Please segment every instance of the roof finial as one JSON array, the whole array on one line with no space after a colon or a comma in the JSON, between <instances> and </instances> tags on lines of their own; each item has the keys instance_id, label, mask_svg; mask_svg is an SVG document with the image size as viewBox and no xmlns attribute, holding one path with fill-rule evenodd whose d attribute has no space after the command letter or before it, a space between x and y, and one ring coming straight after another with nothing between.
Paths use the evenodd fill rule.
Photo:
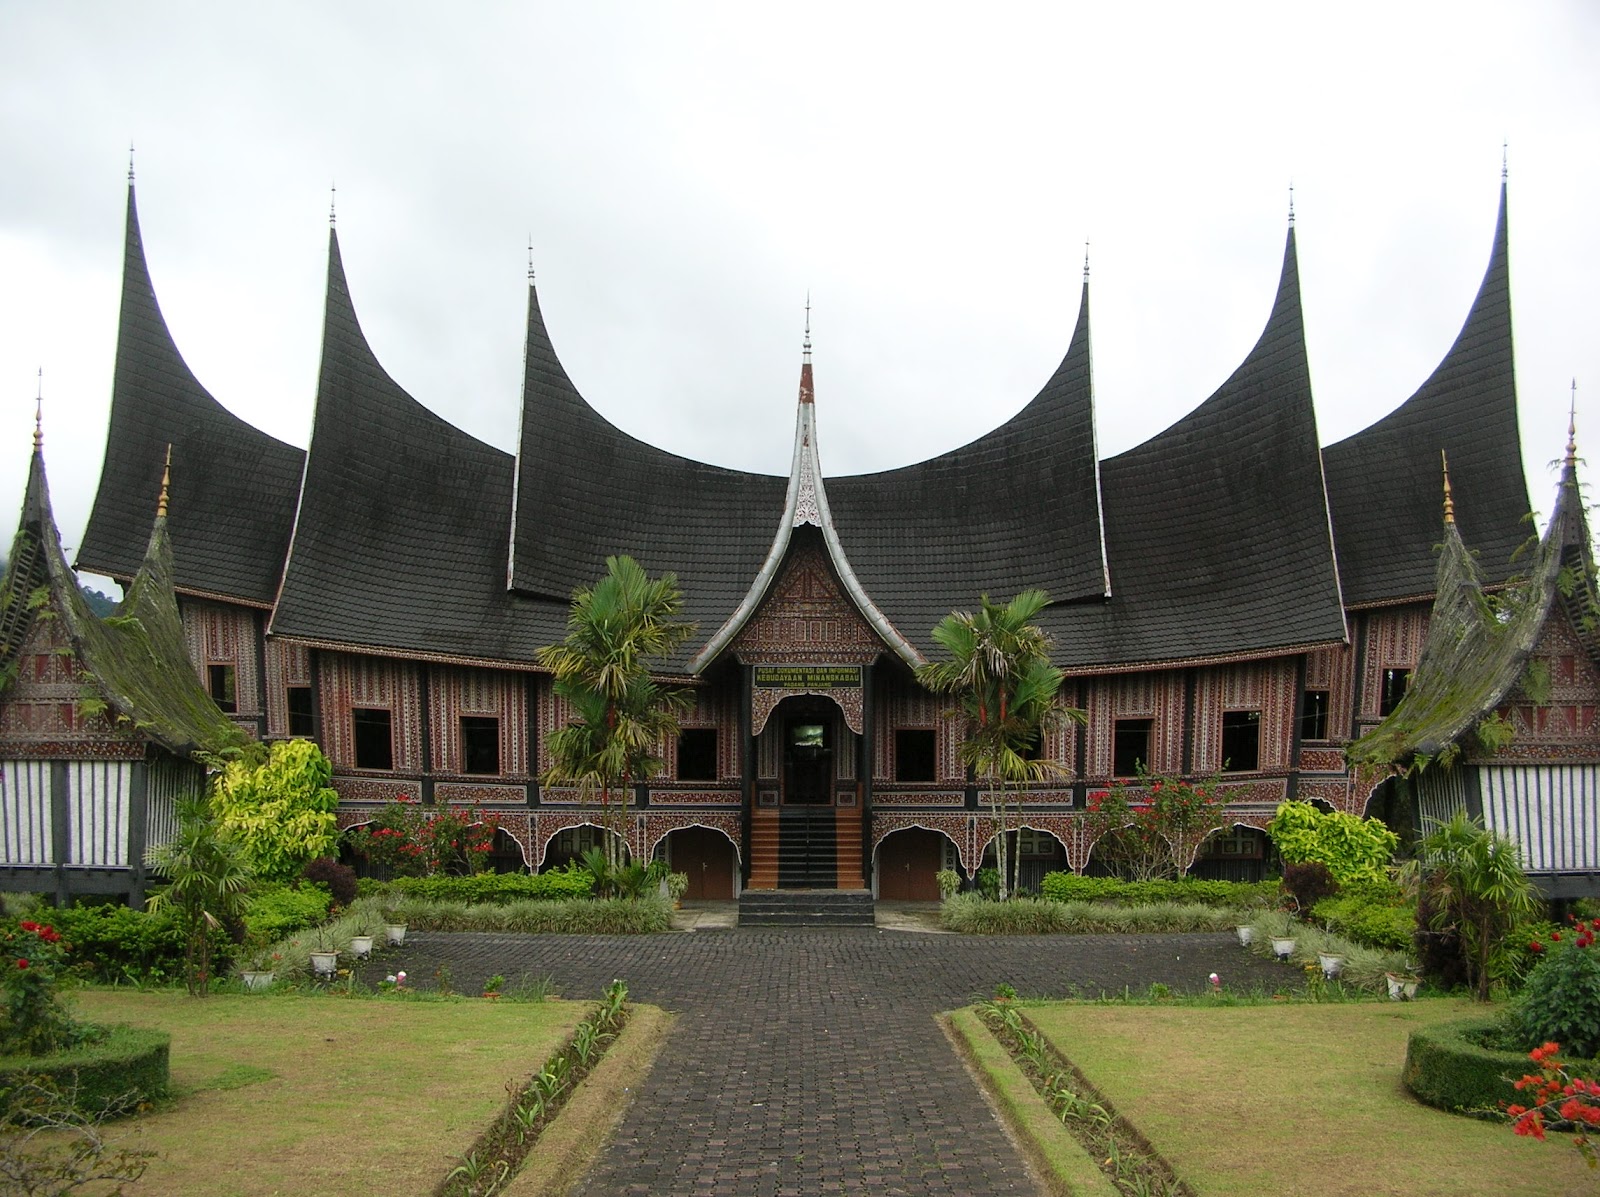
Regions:
<instances>
[{"instance_id":1,"label":"roof finial","mask_svg":"<svg viewBox=\"0 0 1600 1197\"><path fill-rule=\"evenodd\" d=\"M528 281L531 285L535 283L534 254L531 231L528 240Z\"/></svg>"},{"instance_id":2,"label":"roof finial","mask_svg":"<svg viewBox=\"0 0 1600 1197\"><path fill-rule=\"evenodd\" d=\"M42 449L42 366L38 370L38 388L36 396L36 418L33 444L36 452Z\"/></svg>"},{"instance_id":3,"label":"roof finial","mask_svg":"<svg viewBox=\"0 0 1600 1197\"><path fill-rule=\"evenodd\" d=\"M1294 185L1291 179L1289 186L1289 198L1288 223L1292 228L1295 223L1294 190Z\"/></svg>"},{"instance_id":4,"label":"roof finial","mask_svg":"<svg viewBox=\"0 0 1600 1197\"><path fill-rule=\"evenodd\" d=\"M130 139L129 156L128 181L131 186L135 180L134 165L134 144Z\"/></svg>"},{"instance_id":5,"label":"roof finial","mask_svg":"<svg viewBox=\"0 0 1600 1197\"><path fill-rule=\"evenodd\" d=\"M330 227L336 227L336 196L337 190L336 183L330 185L330 216L329 214Z\"/></svg>"},{"instance_id":6,"label":"roof finial","mask_svg":"<svg viewBox=\"0 0 1600 1197\"><path fill-rule=\"evenodd\" d=\"M1576 462L1575 415L1576 399L1576 381L1574 377L1571 384L1571 394L1569 412L1569 428L1566 449L1566 465L1573 466Z\"/></svg>"},{"instance_id":7,"label":"roof finial","mask_svg":"<svg viewBox=\"0 0 1600 1197\"><path fill-rule=\"evenodd\" d=\"M170 479L171 451L172 447L170 441L166 448L166 454L158 502L157 517L163 519L168 516Z\"/></svg>"},{"instance_id":8,"label":"roof finial","mask_svg":"<svg viewBox=\"0 0 1600 1197\"><path fill-rule=\"evenodd\" d=\"M1088 283L1090 271L1089 254L1090 242L1086 237L1085 244L1085 250L1083 272L1084 282Z\"/></svg>"},{"instance_id":9,"label":"roof finial","mask_svg":"<svg viewBox=\"0 0 1600 1197\"><path fill-rule=\"evenodd\" d=\"M803 346L803 363L809 364L811 360L812 345L811 341L810 320L811 304L809 288L806 295L805 312L805 326Z\"/></svg>"},{"instance_id":10,"label":"roof finial","mask_svg":"<svg viewBox=\"0 0 1600 1197\"><path fill-rule=\"evenodd\" d=\"M1446 451L1441 447L1441 459L1443 475L1444 507L1444 518L1447 525L1455 524L1453 501L1451 490Z\"/></svg>"},{"instance_id":11,"label":"roof finial","mask_svg":"<svg viewBox=\"0 0 1600 1197\"><path fill-rule=\"evenodd\" d=\"M1502 147L1502 181L1505 182L1508 176L1508 139L1504 139Z\"/></svg>"}]
</instances>

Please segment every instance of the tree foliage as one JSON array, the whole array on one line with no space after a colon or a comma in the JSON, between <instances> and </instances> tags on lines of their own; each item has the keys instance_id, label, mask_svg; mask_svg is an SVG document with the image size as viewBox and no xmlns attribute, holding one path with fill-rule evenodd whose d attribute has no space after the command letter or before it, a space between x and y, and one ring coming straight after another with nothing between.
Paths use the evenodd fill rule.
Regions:
<instances>
[{"instance_id":1,"label":"tree foliage","mask_svg":"<svg viewBox=\"0 0 1600 1197\"><path fill-rule=\"evenodd\" d=\"M1286 801L1281 803L1267 829L1285 864L1320 863L1326 866L1340 887L1354 883L1382 881L1386 876L1386 869L1399 845L1399 837L1377 818L1363 818L1343 812L1324 812L1306 801Z\"/></svg>"},{"instance_id":2,"label":"tree foliage","mask_svg":"<svg viewBox=\"0 0 1600 1197\"><path fill-rule=\"evenodd\" d=\"M1015 877L1007 878L1007 833L1011 829L1004 797L1009 788L1058 776L1063 770L1058 763L1036 756L1043 737L1066 720L1083 721L1084 713L1065 706L1059 695L1064 674L1049 662L1050 637L1033 622L1050 602L1044 590L1030 589L1001 605L982 594L978 612L951 612L932 630L932 637L948 655L946 659L921 665L915 673L919 682L932 691L957 698L966 729L958 750L960 759L984 785L999 834L996 840L1000 898L1015 888Z\"/></svg>"},{"instance_id":3,"label":"tree foliage","mask_svg":"<svg viewBox=\"0 0 1600 1197\"><path fill-rule=\"evenodd\" d=\"M1432 899L1431 929L1437 933L1453 932L1459 937L1470 983L1479 1001L1489 1001L1491 981L1504 974L1509 962L1508 941L1519 925L1532 919L1541 908L1541 898L1523 870L1517 845L1457 810L1449 821L1436 824L1420 845L1427 872L1424 882Z\"/></svg>"},{"instance_id":4,"label":"tree foliage","mask_svg":"<svg viewBox=\"0 0 1600 1197\"><path fill-rule=\"evenodd\" d=\"M593 586L575 591L564 641L539 649L538 662L553 673L555 694L567 702L573 718L549 738L551 765L541 780L548 785L575 785L585 797L600 795L607 848L613 867L620 863L620 814L627 804L627 786L655 775L663 768L661 749L667 738L678 733L678 718L694 701L687 690L660 686L650 676L651 666L677 649L693 633L694 624L679 619L683 598L672 573L652 580L631 556L607 557L605 575ZM612 791L621 787L617 812L612 812Z\"/></svg>"},{"instance_id":5,"label":"tree foliage","mask_svg":"<svg viewBox=\"0 0 1600 1197\"><path fill-rule=\"evenodd\" d=\"M1226 803L1215 777L1193 783L1146 771L1140 763L1136 780L1131 786L1120 782L1089 796L1087 818L1098 856L1121 877L1137 881L1183 878L1206 836L1219 826Z\"/></svg>"},{"instance_id":6,"label":"tree foliage","mask_svg":"<svg viewBox=\"0 0 1600 1197\"><path fill-rule=\"evenodd\" d=\"M206 996L213 973L213 958L218 939L229 935L232 927L242 924L247 895L253 876L242 844L220 835L210 804L203 794L180 798L177 805L178 831L173 841L154 847L147 853L147 864L167 880L148 900L151 911L173 910L185 934L185 980L190 994Z\"/></svg>"},{"instance_id":7,"label":"tree foliage","mask_svg":"<svg viewBox=\"0 0 1600 1197\"><path fill-rule=\"evenodd\" d=\"M329 761L314 742L297 739L272 743L265 760L238 759L229 763L216 780L212 802L218 834L240 845L251 870L262 880L285 881L296 879L309 861L331 853L337 837L336 811L339 797L329 784L333 772Z\"/></svg>"}]
</instances>

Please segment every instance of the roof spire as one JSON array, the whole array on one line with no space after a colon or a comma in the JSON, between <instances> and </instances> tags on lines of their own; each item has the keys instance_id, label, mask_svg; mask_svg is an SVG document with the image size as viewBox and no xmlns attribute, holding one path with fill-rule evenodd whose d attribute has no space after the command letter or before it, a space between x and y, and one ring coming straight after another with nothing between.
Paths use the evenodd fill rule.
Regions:
<instances>
[{"instance_id":1,"label":"roof spire","mask_svg":"<svg viewBox=\"0 0 1600 1197\"><path fill-rule=\"evenodd\" d=\"M1289 196L1288 223L1290 227L1294 227L1295 221L1294 192L1294 185L1291 179L1289 186Z\"/></svg>"},{"instance_id":2,"label":"roof spire","mask_svg":"<svg viewBox=\"0 0 1600 1197\"><path fill-rule=\"evenodd\" d=\"M810 323L811 303L809 289L806 294L804 335L803 346L803 364L810 365L812 349Z\"/></svg>"},{"instance_id":3,"label":"roof spire","mask_svg":"<svg viewBox=\"0 0 1600 1197\"><path fill-rule=\"evenodd\" d=\"M36 396L36 417L33 444L36 452L42 449L42 367L38 368L38 388Z\"/></svg>"},{"instance_id":4,"label":"roof spire","mask_svg":"<svg viewBox=\"0 0 1600 1197\"><path fill-rule=\"evenodd\" d=\"M1090 269L1089 254L1090 242L1086 237L1085 244L1085 248L1083 272L1083 277L1086 284L1089 279Z\"/></svg>"},{"instance_id":5,"label":"roof spire","mask_svg":"<svg viewBox=\"0 0 1600 1197\"><path fill-rule=\"evenodd\" d=\"M532 237L530 232L528 239L528 281L531 286L535 283L534 255Z\"/></svg>"},{"instance_id":6,"label":"roof spire","mask_svg":"<svg viewBox=\"0 0 1600 1197\"><path fill-rule=\"evenodd\" d=\"M1571 385L1571 394L1569 410L1569 423L1568 438L1566 448L1566 463L1569 467L1575 465L1576 459L1575 418L1576 396L1576 381L1574 376Z\"/></svg>"},{"instance_id":7,"label":"roof spire","mask_svg":"<svg viewBox=\"0 0 1600 1197\"><path fill-rule=\"evenodd\" d=\"M330 227L336 226L336 196L337 190L336 183L330 185L330 212L329 217Z\"/></svg>"},{"instance_id":8,"label":"roof spire","mask_svg":"<svg viewBox=\"0 0 1600 1197\"><path fill-rule=\"evenodd\" d=\"M1453 526L1455 522L1453 501L1450 483L1446 451L1441 448L1441 461L1443 474L1444 508L1444 514L1445 524Z\"/></svg>"},{"instance_id":9,"label":"roof spire","mask_svg":"<svg viewBox=\"0 0 1600 1197\"><path fill-rule=\"evenodd\" d=\"M1502 143L1502 181L1505 182L1508 176L1508 138Z\"/></svg>"},{"instance_id":10,"label":"roof spire","mask_svg":"<svg viewBox=\"0 0 1600 1197\"><path fill-rule=\"evenodd\" d=\"M158 497L157 518L162 520L168 516L169 501L171 452L172 446L170 442L166 445L166 452L160 492Z\"/></svg>"},{"instance_id":11,"label":"roof spire","mask_svg":"<svg viewBox=\"0 0 1600 1197\"><path fill-rule=\"evenodd\" d=\"M128 181L131 187L135 181L134 162L134 144L130 139L129 156Z\"/></svg>"}]
</instances>

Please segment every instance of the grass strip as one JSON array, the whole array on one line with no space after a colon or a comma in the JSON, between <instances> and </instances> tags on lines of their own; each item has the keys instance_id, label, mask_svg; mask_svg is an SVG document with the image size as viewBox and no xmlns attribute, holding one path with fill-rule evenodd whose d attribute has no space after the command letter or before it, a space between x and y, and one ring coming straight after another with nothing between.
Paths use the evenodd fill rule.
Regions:
<instances>
[{"instance_id":1,"label":"grass strip","mask_svg":"<svg viewBox=\"0 0 1600 1197\"><path fill-rule=\"evenodd\" d=\"M1005 1049L970 1008L946 1014L942 1023L986 1088L1016 1138L1021 1143L1054 1193L1071 1197L1116 1197L1117 1191L1085 1149L1047 1105L1038 1090Z\"/></svg>"},{"instance_id":2,"label":"grass strip","mask_svg":"<svg viewBox=\"0 0 1600 1197\"><path fill-rule=\"evenodd\" d=\"M530 1153L522 1169L501 1192L507 1197L564 1197L582 1181L649 1074L675 1018L658 1007L635 1006L623 1032L553 1123L540 1136L537 1151Z\"/></svg>"},{"instance_id":3,"label":"grass strip","mask_svg":"<svg viewBox=\"0 0 1600 1197\"><path fill-rule=\"evenodd\" d=\"M976 1006L977 1015L1066 1128L1096 1161L1116 1192L1135 1197L1198 1197L1140 1130L1114 1108L1106 1097L1026 1018L1013 1000L1003 997Z\"/></svg>"}]
</instances>

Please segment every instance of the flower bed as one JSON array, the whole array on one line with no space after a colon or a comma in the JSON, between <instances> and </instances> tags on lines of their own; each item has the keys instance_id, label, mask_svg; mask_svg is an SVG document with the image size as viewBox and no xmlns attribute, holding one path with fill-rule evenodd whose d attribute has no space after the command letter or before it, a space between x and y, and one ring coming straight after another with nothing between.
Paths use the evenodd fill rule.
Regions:
<instances>
[{"instance_id":1,"label":"flower bed","mask_svg":"<svg viewBox=\"0 0 1600 1197\"><path fill-rule=\"evenodd\" d=\"M1071 902L1032 898L1015 898L1004 902L990 901L974 893L956 895L941 905L940 922L946 929L971 934L1036 934L1055 933L1084 934L1218 931L1230 930L1240 919L1236 911L1197 904L1166 902L1134 906L1120 906L1096 902Z\"/></svg>"},{"instance_id":2,"label":"flower bed","mask_svg":"<svg viewBox=\"0 0 1600 1197\"><path fill-rule=\"evenodd\" d=\"M1187 878L1179 880L1128 881L1109 877L1088 877L1068 872L1050 872L1041 880L1040 891L1043 897L1057 901L1106 902L1129 906L1159 903L1188 903L1227 908L1241 908L1272 902L1278 897L1280 883L1277 878L1254 883L1216 881Z\"/></svg>"}]
</instances>

